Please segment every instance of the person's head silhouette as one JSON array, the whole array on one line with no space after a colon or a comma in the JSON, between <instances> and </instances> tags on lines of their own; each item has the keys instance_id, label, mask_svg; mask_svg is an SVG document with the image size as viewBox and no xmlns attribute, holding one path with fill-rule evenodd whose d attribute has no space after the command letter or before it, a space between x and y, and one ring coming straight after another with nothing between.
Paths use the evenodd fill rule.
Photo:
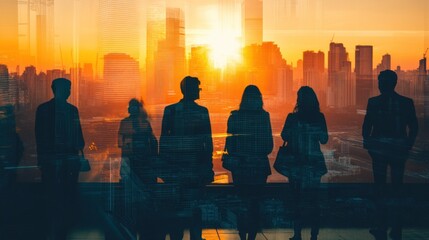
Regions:
<instances>
[{"instance_id":1,"label":"person's head silhouette","mask_svg":"<svg viewBox=\"0 0 429 240\"><path fill-rule=\"evenodd\" d=\"M263 108L263 102L262 95L258 87L254 85L248 85L245 89L243 93L240 105L240 110L262 110Z\"/></svg>"},{"instance_id":2,"label":"person's head silhouette","mask_svg":"<svg viewBox=\"0 0 429 240\"><path fill-rule=\"evenodd\" d=\"M71 81L65 78L58 78L53 80L51 86L54 96L55 100L62 101L66 101L70 95L71 87Z\"/></svg>"},{"instance_id":3,"label":"person's head silhouette","mask_svg":"<svg viewBox=\"0 0 429 240\"><path fill-rule=\"evenodd\" d=\"M316 112L320 112L320 105L316 94L312 88L308 86L303 86L298 90L297 97L297 102L294 111L295 112L306 114L314 113Z\"/></svg>"},{"instance_id":4,"label":"person's head silhouette","mask_svg":"<svg viewBox=\"0 0 429 240\"><path fill-rule=\"evenodd\" d=\"M129 116L135 117L139 116L140 117L147 118L148 116L146 111L143 106L143 102L136 99L137 98L133 98L129 101L128 112L131 115Z\"/></svg>"},{"instance_id":5,"label":"person's head silhouette","mask_svg":"<svg viewBox=\"0 0 429 240\"><path fill-rule=\"evenodd\" d=\"M390 70L384 70L383 72L382 70L378 76L378 87L381 93L389 93L393 92L396 86L397 82L397 75L394 71Z\"/></svg>"},{"instance_id":6,"label":"person's head silhouette","mask_svg":"<svg viewBox=\"0 0 429 240\"><path fill-rule=\"evenodd\" d=\"M181 81L180 85L181 91L185 100L196 100L200 98L199 93L201 90L201 88L199 88L200 82L198 78L196 77L187 76Z\"/></svg>"}]
</instances>

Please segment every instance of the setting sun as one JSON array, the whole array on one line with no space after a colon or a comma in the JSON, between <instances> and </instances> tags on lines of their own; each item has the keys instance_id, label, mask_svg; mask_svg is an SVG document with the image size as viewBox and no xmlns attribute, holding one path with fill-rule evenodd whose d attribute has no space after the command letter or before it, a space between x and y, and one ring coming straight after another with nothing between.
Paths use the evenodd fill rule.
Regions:
<instances>
[{"instance_id":1,"label":"setting sun","mask_svg":"<svg viewBox=\"0 0 429 240\"><path fill-rule=\"evenodd\" d=\"M211 36L209 43L210 48L211 52L211 58L216 68L225 68L228 64L235 63L240 63L241 59L240 55L241 47L240 41L237 36L233 33L224 33L217 32Z\"/></svg>"}]
</instances>

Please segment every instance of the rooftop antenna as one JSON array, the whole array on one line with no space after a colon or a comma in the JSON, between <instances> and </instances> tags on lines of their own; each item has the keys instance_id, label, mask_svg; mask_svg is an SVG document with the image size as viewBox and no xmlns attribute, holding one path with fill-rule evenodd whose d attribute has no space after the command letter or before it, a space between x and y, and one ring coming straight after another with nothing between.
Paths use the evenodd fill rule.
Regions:
<instances>
[{"instance_id":1,"label":"rooftop antenna","mask_svg":"<svg viewBox=\"0 0 429 240\"><path fill-rule=\"evenodd\" d=\"M429 48L427 48L423 55L423 58L426 58L426 55L429 49Z\"/></svg>"},{"instance_id":2,"label":"rooftop antenna","mask_svg":"<svg viewBox=\"0 0 429 240\"><path fill-rule=\"evenodd\" d=\"M331 39L330 43L334 43L333 42L335 36L335 33L334 33Z\"/></svg>"}]
</instances>

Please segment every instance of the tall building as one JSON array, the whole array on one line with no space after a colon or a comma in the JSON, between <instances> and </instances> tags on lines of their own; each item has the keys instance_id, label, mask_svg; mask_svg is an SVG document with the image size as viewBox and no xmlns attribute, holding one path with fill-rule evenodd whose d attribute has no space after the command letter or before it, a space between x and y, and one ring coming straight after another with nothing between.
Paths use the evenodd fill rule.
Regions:
<instances>
[{"instance_id":1,"label":"tall building","mask_svg":"<svg viewBox=\"0 0 429 240\"><path fill-rule=\"evenodd\" d=\"M352 76L351 66L346 49L342 43L338 43L330 42L330 48L328 54L328 82L327 105L336 108L341 108L353 106L355 105L355 85Z\"/></svg>"},{"instance_id":2,"label":"tall building","mask_svg":"<svg viewBox=\"0 0 429 240\"><path fill-rule=\"evenodd\" d=\"M0 106L3 106L9 103L9 77L10 79L8 68L6 65L2 64L0 64Z\"/></svg>"},{"instance_id":3,"label":"tall building","mask_svg":"<svg viewBox=\"0 0 429 240\"><path fill-rule=\"evenodd\" d=\"M316 53L317 52L311 51L304 51L303 54L303 85L306 85L312 87L318 96L319 98L323 98L322 96L326 90L324 78L324 53L320 51Z\"/></svg>"},{"instance_id":4,"label":"tall building","mask_svg":"<svg viewBox=\"0 0 429 240\"><path fill-rule=\"evenodd\" d=\"M378 87L378 81L377 79L380 72L386 70L391 70L391 55L387 54L386 54L382 56L382 60L381 61L374 70L373 92L375 94L379 92Z\"/></svg>"},{"instance_id":5,"label":"tall building","mask_svg":"<svg viewBox=\"0 0 429 240\"><path fill-rule=\"evenodd\" d=\"M381 71L386 70L391 70L391 56L390 54L386 54L382 56L382 60L380 65L380 69Z\"/></svg>"},{"instance_id":6,"label":"tall building","mask_svg":"<svg viewBox=\"0 0 429 240\"><path fill-rule=\"evenodd\" d=\"M265 42L260 45L251 45L243 48L243 64L241 69L243 76L239 76L231 88L239 91L235 92L240 94L247 84L256 84L260 89L264 96L278 96L283 94L278 92L284 91L282 89L278 89L279 82L286 82L285 78L289 77L286 72L287 65L285 60L283 58L279 47L274 42Z\"/></svg>"},{"instance_id":7,"label":"tall building","mask_svg":"<svg viewBox=\"0 0 429 240\"><path fill-rule=\"evenodd\" d=\"M424 127L426 131L429 131L429 75L427 69L427 63L425 55L419 62L418 77L418 83L423 82L423 94L424 114Z\"/></svg>"},{"instance_id":8,"label":"tall building","mask_svg":"<svg viewBox=\"0 0 429 240\"><path fill-rule=\"evenodd\" d=\"M126 106L131 98L140 98L141 94L140 89L141 89L141 85L139 67L139 62L134 59L130 56L126 54L122 53L111 53L104 56L104 66L103 70L104 88L104 104L112 104L120 106Z\"/></svg>"},{"instance_id":9,"label":"tall building","mask_svg":"<svg viewBox=\"0 0 429 240\"><path fill-rule=\"evenodd\" d=\"M185 40L185 32L184 15L182 10L178 8L166 8L165 31L165 39L160 41L159 41L157 50L154 61L154 77L153 92L150 93L154 96L154 101L158 103L167 103L181 99L180 82L185 75L186 71Z\"/></svg>"},{"instance_id":10,"label":"tall building","mask_svg":"<svg viewBox=\"0 0 429 240\"><path fill-rule=\"evenodd\" d=\"M262 44L263 38L263 2L260 0L244 0L242 4L242 24L244 44L246 46L254 44Z\"/></svg>"},{"instance_id":11,"label":"tall building","mask_svg":"<svg viewBox=\"0 0 429 240\"><path fill-rule=\"evenodd\" d=\"M146 30L146 82L145 88L147 92L147 100L149 103L156 102L157 97L153 94L156 90L157 85L155 79L155 59L158 47L158 43L165 38L166 25L166 6L165 1L159 0L151 0L147 3L146 20L147 27Z\"/></svg>"},{"instance_id":12,"label":"tall building","mask_svg":"<svg viewBox=\"0 0 429 240\"><path fill-rule=\"evenodd\" d=\"M189 63L189 69L188 73L192 76L194 76L205 80L201 82L201 86L203 89L208 90L209 93L213 93L217 90L219 79L217 75L215 70L214 65L210 58L210 50L208 46L196 46L191 48Z\"/></svg>"},{"instance_id":13,"label":"tall building","mask_svg":"<svg viewBox=\"0 0 429 240\"><path fill-rule=\"evenodd\" d=\"M140 47L140 33L138 0L129 0L125 1L119 0L99 0L99 56L104 56L110 53L124 53L135 59L139 59Z\"/></svg>"},{"instance_id":14,"label":"tall building","mask_svg":"<svg viewBox=\"0 0 429 240\"><path fill-rule=\"evenodd\" d=\"M357 107L361 109L365 109L367 102L370 97L374 95L373 90L373 46L365 45L357 45L355 51L355 62L356 84L356 103Z\"/></svg>"},{"instance_id":15,"label":"tall building","mask_svg":"<svg viewBox=\"0 0 429 240\"><path fill-rule=\"evenodd\" d=\"M7 64L10 68L15 67L19 63L18 56L19 51L18 50L18 0L2 0L0 3L0 14L1 18L0 25L1 32L0 37L0 63Z\"/></svg>"},{"instance_id":16,"label":"tall building","mask_svg":"<svg viewBox=\"0 0 429 240\"><path fill-rule=\"evenodd\" d=\"M32 8L36 13L36 20L35 24L36 28L36 36L35 34L36 42L36 63L39 69L44 70L54 66L54 62L55 50L54 37L54 0L36 0L32 2Z\"/></svg>"}]
</instances>

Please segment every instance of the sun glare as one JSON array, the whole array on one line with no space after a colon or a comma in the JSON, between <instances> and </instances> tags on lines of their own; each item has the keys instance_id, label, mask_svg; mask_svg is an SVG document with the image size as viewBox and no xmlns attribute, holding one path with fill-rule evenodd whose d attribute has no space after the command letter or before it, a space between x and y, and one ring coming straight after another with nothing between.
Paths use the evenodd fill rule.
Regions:
<instances>
[{"instance_id":1,"label":"sun glare","mask_svg":"<svg viewBox=\"0 0 429 240\"><path fill-rule=\"evenodd\" d=\"M215 67L221 69L225 68L229 64L238 63L241 61L241 57L240 53L241 49L241 45L239 40L235 34L221 33L216 33L211 36L210 41L211 58L213 62Z\"/></svg>"}]
</instances>

